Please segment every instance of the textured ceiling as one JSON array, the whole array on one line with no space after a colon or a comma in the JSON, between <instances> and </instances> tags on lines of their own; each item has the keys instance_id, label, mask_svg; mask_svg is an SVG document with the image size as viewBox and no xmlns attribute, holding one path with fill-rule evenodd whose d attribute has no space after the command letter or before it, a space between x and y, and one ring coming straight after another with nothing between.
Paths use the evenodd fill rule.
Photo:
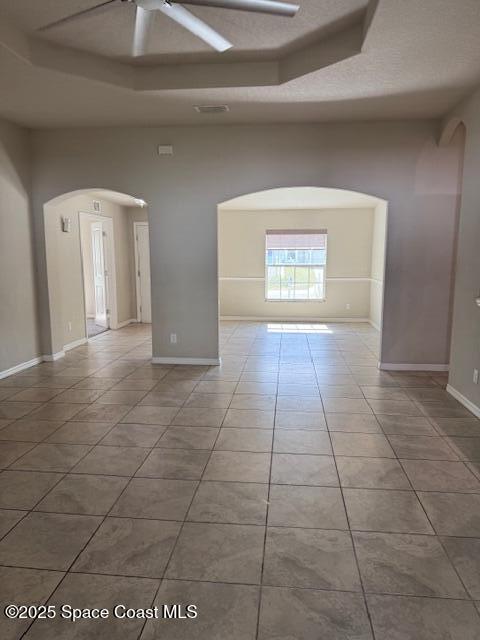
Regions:
<instances>
[{"instance_id":1,"label":"textured ceiling","mask_svg":"<svg viewBox=\"0 0 480 640\"><path fill-rule=\"evenodd\" d=\"M92 0L0 0L0 32L4 15L3 45L0 49L0 115L33 127L101 125L200 124L225 123L327 121L343 120L440 117L480 82L480 1L474 0L380 0L360 53L332 61L321 68L301 73L293 79L268 86L254 81L239 83L232 72L231 86L227 86L235 56L249 56L259 61L270 55L320 40L357 14L366 4L357 0L300 0L301 10L296 18L289 20L210 9L196 10L236 44L230 58L205 51L202 44L175 25L164 24L163 16L157 22L150 50L154 57L146 57L153 77L164 67L157 62L173 62L172 73L182 79L185 66L177 65L177 56L209 64L210 73L227 74L223 86L198 82L194 88L139 91L84 74L82 54L76 59L75 50L82 49L98 56L89 58L91 64L100 66L108 59L124 67L131 35L131 7L118 6L89 19L82 27L70 25L48 35L62 46L51 51L59 66L67 59L72 70L54 70L27 60L9 45L6 20L28 34L40 25L94 4ZM231 110L225 114L205 117L194 112L193 105L201 103L227 103ZM40 51L40 63L47 55Z\"/></svg>"},{"instance_id":2,"label":"textured ceiling","mask_svg":"<svg viewBox=\"0 0 480 640\"><path fill-rule=\"evenodd\" d=\"M203 7L187 7L190 11L205 21L233 43L233 49L221 55L222 59L230 60L254 53L256 58L269 55L272 51L283 50L323 35L334 25L341 25L367 6L369 0L300 0L301 10L294 19L271 16L262 14ZM41 38L55 43L113 58L130 59L136 8L132 3L119 1L94 13L80 16L77 20L60 25L40 34ZM154 22L149 37L147 57L140 62L150 64L159 60L165 61L166 56L185 59L195 59L218 60L218 54L204 43L160 12L155 12ZM4 15L28 33L33 33L41 26L99 4L99 0L0 0L0 15Z\"/></svg>"}]
</instances>

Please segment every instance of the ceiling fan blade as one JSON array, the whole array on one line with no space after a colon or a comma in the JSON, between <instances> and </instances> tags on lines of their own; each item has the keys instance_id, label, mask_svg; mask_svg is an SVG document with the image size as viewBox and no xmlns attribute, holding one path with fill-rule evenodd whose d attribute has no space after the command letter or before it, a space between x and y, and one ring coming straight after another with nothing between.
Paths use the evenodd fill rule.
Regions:
<instances>
[{"instance_id":1,"label":"ceiling fan blade","mask_svg":"<svg viewBox=\"0 0 480 640\"><path fill-rule=\"evenodd\" d=\"M151 25L152 25L154 17L153 11L146 10L139 6L136 6L136 14L134 36L132 51L133 57L138 57L145 54L147 47L148 37Z\"/></svg>"},{"instance_id":2,"label":"ceiling fan blade","mask_svg":"<svg viewBox=\"0 0 480 640\"><path fill-rule=\"evenodd\" d=\"M231 43L208 25L186 9L180 5L171 5L167 3L159 4L158 9L163 13L194 34L219 52L225 51L233 46Z\"/></svg>"},{"instance_id":3,"label":"ceiling fan blade","mask_svg":"<svg viewBox=\"0 0 480 640\"><path fill-rule=\"evenodd\" d=\"M43 26L37 29L37 31L42 32L77 19L85 15L99 11L116 2L119 0L105 0L105 1L93 7L77 12L76 13L53 22Z\"/></svg>"},{"instance_id":4,"label":"ceiling fan blade","mask_svg":"<svg viewBox=\"0 0 480 640\"><path fill-rule=\"evenodd\" d=\"M199 6L205 6L239 10L242 11L257 12L288 17L294 17L300 8L299 5L273 0L179 0L183 4ZM177 0L170 0L176 4Z\"/></svg>"}]
</instances>

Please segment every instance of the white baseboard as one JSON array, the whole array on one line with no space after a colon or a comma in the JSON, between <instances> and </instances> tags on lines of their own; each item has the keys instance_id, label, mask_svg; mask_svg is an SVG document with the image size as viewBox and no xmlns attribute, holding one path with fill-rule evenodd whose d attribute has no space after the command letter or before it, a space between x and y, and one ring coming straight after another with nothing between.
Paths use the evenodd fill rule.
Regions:
<instances>
[{"instance_id":1,"label":"white baseboard","mask_svg":"<svg viewBox=\"0 0 480 640\"><path fill-rule=\"evenodd\" d=\"M116 327L114 328L118 329L122 328L130 324L138 322L136 318L131 318L133 319L128 319L128 320L117 323Z\"/></svg>"},{"instance_id":2,"label":"white baseboard","mask_svg":"<svg viewBox=\"0 0 480 640\"><path fill-rule=\"evenodd\" d=\"M221 364L221 358L199 358L177 357L152 357L152 364L163 364L186 365L213 365L217 366Z\"/></svg>"},{"instance_id":3,"label":"white baseboard","mask_svg":"<svg viewBox=\"0 0 480 640\"><path fill-rule=\"evenodd\" d=\"M453 387L447 383L446 391L451 395L473 414L478 418L480 418L480 407L476 405L467 398L457 390Z\"/></svg>"},{"instance_id":4,"label":"white baseboard","mask_svg":"<svg viewBox=\"0 0 480 640\"><path fill-rule=\"evenodd\" d=\"M318 323L368 323L370 322L368 318L358 318L354 317L348 318L339 318L303 317L290 317L286 318L274 317L248 316L220 316L220 321L243 321L266 322L273 322L285 324L289 323L302 322L313 324Z\"/></svg>"},{"instance_id":5,"label":"white baseboard","mask_svg":"<svg viewBox=\"0 0 480 640\"><path fill-rule=\"evenodd\" d=\"M8 377L38 364L42 362L42 357L39 356L28 361L21 363L10 368L0 372L0 379Z\"/></svg>"},{"instance_id":6,"label":"white baseboard","mask_svg":"<svg viewBox=\"0 0 480 640\"><path fill-rule=\"evenodd\" d=\"M381 328L379 325L370 319L369 318L368 322L373 328L380 332L381 332L382 329Z\"/></svg>"},{"instance_id":7,"label":"white baseboard","mask_svg":"<svg viewBox=\"0 0 480 640\"><path fill-rule=\"evenodd\" d=\"M42 360L47 362L51 362L56 361L64 357L65 357L65 351L63 350L52 354L46 354L42 356Z\"/></svg>"},{"instance_id":8,"label":"white baseboard","mask_svg":"<svg viewBox=\"0 0 480 640\"><path fill-rule=\"evenodd\" d=\"M391 363L379 362L379 369L387 371L423 371L442 372L446 372L450 369L448 364L422 364L400 363Z\"/></svg>"},{"instance_id":9,"label":"white baseboard","mask_svg":"<svg viewBox=\"0 0 480 640\"><path fill-rule=\"evenodd\" d=\"M87 343L87 338L81 338L65 345L63 349L65 352L70 350Z\"/></svg>"}]
</instances>

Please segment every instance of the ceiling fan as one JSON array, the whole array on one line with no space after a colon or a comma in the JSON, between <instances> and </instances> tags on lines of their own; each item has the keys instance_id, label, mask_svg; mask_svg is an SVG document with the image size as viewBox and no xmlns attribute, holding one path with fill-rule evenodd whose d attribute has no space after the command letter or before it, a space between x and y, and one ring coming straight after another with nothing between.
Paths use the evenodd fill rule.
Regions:
<instances>
[{"instance_id":1,"label":"ceiling fan","mask_svg":"<svg viewBox=\"0 0 480 640\"><path fill-rule=\"evenodd\" d=\"M136 5L136 15L132 54L137 57L145 54L149 30L153 21L156 11L163 13L221 53L231 48L234 45L202 20L186 9L183 5L205 6L252 12L256 12L286 17L294 17L299 9L299 5L276 0L105 0L99 4L41 27L38 31L44 31L115 4L124 3L130 3Z\"/></svg>"}]
</instances>

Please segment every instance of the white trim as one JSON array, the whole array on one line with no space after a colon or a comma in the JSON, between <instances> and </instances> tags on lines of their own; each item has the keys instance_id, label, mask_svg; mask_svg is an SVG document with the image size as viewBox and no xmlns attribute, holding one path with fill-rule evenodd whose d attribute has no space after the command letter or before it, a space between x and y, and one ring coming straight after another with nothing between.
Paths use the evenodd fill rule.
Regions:
<instances>
[{"instance_id":1,"label":"white trim","mask_svg":"<svg viewBox=\"0 0 480 640\"><path fill-rule=\"evenodd\" d=\"M138 228L141 226L146 226L149 232L149 221L133 221L134 245L134 255L135 273L136 295L136 301L137 317L136 322L140 323L142 322L141 305L141 275L139 275L139 260L138 237Z\"/></svg>"},{"instance_id":2,"label":"white trim","mask_svg":"<svg viewBox=\"0 0 480 640\"><path fill-rule=\"evenodd\" d=\"M65 351L63 350L52 354L46 354L42 356L42 360L47 362L51 362L56 361L64 357L65 357Z\"/></svg>"},{"instance_id":3,"label":"white trim","mask_svg":"<svg viewBox=\"0 0 480 640\"><path fill-rule=\"evenodd\" d=\"M423 371L442 372L446 372L450 369L448 364L423 364L401 363L391 363L379 362L379 369L387 371Z\"/></svg>"},{"instance_id":4,"label":"white trim","mask_svg":"<svg viewBox=\"0 0 480 640\"><path fill-rule=\"evenodd\" d=\"M21 363L10 368L2 371L0 371L0 379L8 377L38 364L42 362L43 358L39 356L32 359L28 361Z\"/></svg>"},{"instance_id":5,"label":"white trim","mask_svg":"<svg viewBox=\"0 0 480 640\"><path fill-rule=\"evenodd\" d=\"M480 418L480 407L476 405L467 398L457 390L449 384L447 384L446 391L451 395L473 414L478 418Z\"/></svg>"},{"instance_id":6,"label":"white trim","mask_svg":"<svg viewBox=\"0 0 480 640\"><path fill-rule=\"evenodd\" d=\"M279 322L286 323L291 322L320 323L336 323L334 322L343 323L370 323L370 319L363 317L359 318L355 317L341 317L343 318L335 317L327 318L314 316L306 317L308 316L298 317L287 317L283 316L279 317L249 316L220 316L220 321L242 321L269 322Z\"/></svg>"},{"instance_id":7,"label":"white trim","mask_svg":"<svg viewBox=\"0 0 480 640\"><path fill-rule=\"evenodd\" d=\"M221 365L221 358L200 358L178 357L152 357L152 364L167 364L190 365Z\"/></svg>"},{"instance_id":8,"label":"white trim","mask_svg":"<svg viewBox=\"0 0 480 640\"><path fill-rule=\"evenodd\" d=\"M117 324L117 329L123 328L124 327L128 325L133 323L137 323L137 318L132 318L118 323Z\"/></svg>"},{"instance_id":9,"label":"white trim","mask_svg":"<svg viewBox=\"0 0 480 640\"><path fill-rule=\"evenodd\" d=\"M326 282L371 282L373 281L383 283L383 281L379 280L369 277L325 277ZM223 277L219 277L219 281L265 281L266 277L238 277L234 276L230 277Z\"/></svg>"},{"instance_id":10,"label":"white trim","mask_svg":"<svg viewBox=\"0 0 480 640\"><path fill-rule=\"evenodd\" d=\"M87 341L87 343L93 342L112 332L112 330L111 329L107 329L107 330L88 338Z\"/></svg>"},{"instance_id":11,"label":"white trim","mask_svg":"<svg viewBox=\"0 0 480 640\"><path fill-rule=\"evenodd\" d=\"M79 339L74 341L65 345L64 345L63 349L64 351L68 351L82 345L87 343L87 338L81 338Z\"/></svg>"},{"instance_id":12,"label":"white trim","mask_svg":"<svg viewBox=\"0 0 480 640\"><path fill-rule=\"evenodd\" d=\"M381 327L374 322L373 321L370 317L367 322L375 329L380 332L382 331Z\"/></svg>"},{"instance_id":13,"label":"white trim","mask_svg":"<svg viewBox=\"0 0 480 640\"><path fill-rule=\"evenodd\" d=\"M85 336L88 336L85 291L84 273L81 225L82 217L90 218L90 220L102 223L102 229L105 233L104 242L104 252L106 271L107 269L106 284L107 306L110 312L107 318L107 325L106 330L110 328L114 329L118 328L118 320L116 275L115 248L113 222L113 218L109 216L78 210L81 269L85 315Z\"/></svg>"}]
</instances>

